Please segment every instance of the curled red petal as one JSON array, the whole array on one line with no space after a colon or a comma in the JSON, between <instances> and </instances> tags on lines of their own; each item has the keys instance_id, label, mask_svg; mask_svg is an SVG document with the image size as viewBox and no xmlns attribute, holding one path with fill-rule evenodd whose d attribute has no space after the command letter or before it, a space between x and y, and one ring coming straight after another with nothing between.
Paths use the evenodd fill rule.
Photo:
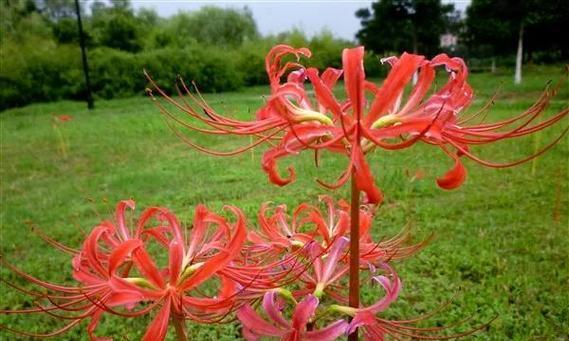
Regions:
<instances>
[{"instance_id":1,"label":"curled red petal","mask_svg":"<svg viewBox=\"0 0 569 341\"><path fill-rule=\"evenodd\" d=\"M356 47L358 48L346 49L343 50L342 58L344 71L344 78L347 97L348 97L351 103L355 120L359 122L362 113L364 101L364 88L365 75L363 65L364 47Z\"/></svg>"},{"instance_id":2,"label":"curled red petal","mask_svg":"<svg viewBox=\"0 0 569 341\"><path fill-rule=\"evenodd\" d=\"M277 167L277 159L283 157L289 154L284 148L276 148L268 151L264 153L262 163L262 168L267 174L271 183L281 186L287 185L295 180L296 176L294 169L291 165L286 169L288 169L289 177L282 177L279 173Z\"/></svg>"},{"instance_id":3,"label":"curled red petal","mask_svg":"<svg viewBox=\"0 0 569 341\"><path fill-rule=\"evenodd\" d=\"M400 59L394 59L389 61L393 68L377 92L373 102L366 118L366 126L370 125L376 120L387 112L402 92L406 84L410 81L412 76L424 60L423 56L404 53Z\"/></svg>"},{"instance_id":4,"label":"curled red petal","mask_svg":"<svg viewBox=\"0 0 569 341\"><path fill-rule=\"evenodd\" d=\"M439 187L447 190L451 190L456 188L460 186L464 182L466 178L467 172L464 166L460 160L459 161L459 156L448 152L446 153L454 159L455 163L452 169L448 171L445 175L441 177L436 180Z\"/></svg>"},{"instance_id":5,"label":"curled red petal","mask_svg":"<svg viewBox=\"0 0 569 341\"><path fill-rule=\"evenodd\" d=\"M160 288L164 288L164 280L158 268L155 263L150 256L146 251L144 247L140 247L135 249L133 253L133 259L137 267L140 271L149 281L155 285Z\"/></svg>"},{"instance_id":6,"label":"curled red petal","mask_svg":"<svg viewBox=\"0 0 569 341\"><path fill-rule=\"evenodd\" d=\"M287 63L283 66L281 65L281 61L283 57L290 54L295 55L297 61L302 54L307 57L311 57L311 51L305 48L296 49L287 45L281 44L275 46L270 50L265 59L265 65L266 71L273 89L277 88L280 81L280 77L295 63Z\"/></svg>"},{"instance_id":7,"label":"curled red petal","mask_svg":"<svg viewBox=\"0 0 569 341\"><path fill-rule=\"evenodd\" d=\"M179 290L188 290L196 287L205 281L226 265L239 254L239 251L247 235L245 219L242 211L232 206L227 206L228 210L232 211L237 218L237 222L235 224L235 231L233 237L228 243L225 248L220 249L218 253L213 256L209 259L189 277L181 283L178 287Z\"/></svg>"},{"instance_id":8,"label":"curled red petal","mask_svg":"<svg viewBox=\"0 0 569 341\"><path fill-rule=\"evenodd\" d=\"M132 200L122 200L117 204L116 211L116 217L119 230L124 240L130 239L130 233L127 228L125 222L125 217L124 217L126 209L127 208L134 210L135 206L135 202Z\"/></svg>"},{"instance_id":9,"label":"curled red petal","mask_svg":"<svg viewBox=\"0 0 569 341\"><path fill-rule=\"evenodd\" d=\"M177 241L175 240L170 243L169 248L169 277L170 275L169 281L173 284L177 282L179 277L183 261L183 246Z\"/></svg>"}]
</instances>

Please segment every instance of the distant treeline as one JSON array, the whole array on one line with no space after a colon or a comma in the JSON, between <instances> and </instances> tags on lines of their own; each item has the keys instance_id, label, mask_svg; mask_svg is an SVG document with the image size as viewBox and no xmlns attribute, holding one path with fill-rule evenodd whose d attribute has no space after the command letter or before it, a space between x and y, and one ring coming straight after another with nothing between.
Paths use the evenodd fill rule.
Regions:
<instances>
[{"instance_id":1,"label":"distant treeline","mask_svg":"<svg viewBox=\"0 0 569 341\"><path fill-rule=\"evenodd\" d=\"M566 61L569 57L569 40L566 35L569 30L569 6L567 0L472 0L464 13L457 12L452 3L435 0L380 0L373 3L370 8L362 8L355 13L360 20L362 27L357 34L358 40L368 48L380 54L386 51L413 51L431 56L441 51L441 45L453 54L472 60L495 59L499 62L513 63L513 56L518 52L520 39L523 41L523 55L525 62L544 63ZM443 35L447 40L440 40Z\"/></svg>"},{"instance_id":2,"label":"distant treeline","mask_svg":"<svg viewBox=\"0 0 569 341\"><path fill-rule=\"evenodd\" d=\"M88 48L89 66L94 97L108 99L143 94L148 84L143 74L143 69L147 70L157 82L171 93L178 74L188 81L195 81L201 92L217 92L235 90L244 86L268 83L264 68L264 57L273 45L284 42L297 46L308 46L315 53L309 64L319 68L330 66L341 67L341 49L354 44L334 38L331 33L324 31L309 39L299 29L273 36L261 37L248 9L224 9L208 6L193 12L181 12L169 18L161 18L152 10L144 9L134 12L127 1L104 2L90 2L90 9L82 14ZM84 97L84 77L82 71L74 1L30 1L0 1L0 11L5 13L2 24L2 67L0 75L0 109L41 101L50 101L62 99L80 99ZM380 75L381 69L376 56L368 55L369 73Z\"/></svg>"},{"instance_id":3,"label":"distant treeline","mask_svg":"<svg viewBox=\"0 0 569 341\"><path fill-rule=\"evenodd\" d=\"M244 86L264 84L268 81L264 69L264 57L271 47L279 43L309 47L314 55L307 63L318 68L341 67L341 50L356 43L339 39L326 30L308 39L301 30L293 30L276 35L261 36L249 9L205 7L193 12L182 12L164 19L151 9L132 10L129 0L98 1L80 1L94 97L107 99L142 94L148 85L141 70L146 69L161 86L171 93L178 74L188 81L195 81L202 92L217 92L235 90ZM522 22L529 44L529 60L549 62L566 58L567 43L563 43L566 31L559 35L534 33L565 29L566 24L552 25L565 10L557 10L559 0L541 2L540 12L526 6L531 20L508 22L501 17L509 17L514 6L506 6L510 0L499 0L500 6L494 6L486 0L473 0L466 19L462 19L451 5L442 5L440 0L380 0L370 10L364 8L355 14L362 20L362 28L356 37L367 47L366 74L379 77L388 70L378 62L380 57L414 51L430 55L443 51L468 57L469 64L478 70L489 69L490 65L514 65L517 25ZM1 21L0 110L33 102L85 98L85 92L74 0L0 0ZM459 37L459 45L440 48L439 37L446 32Z\"/></svg>"}]
</instances>

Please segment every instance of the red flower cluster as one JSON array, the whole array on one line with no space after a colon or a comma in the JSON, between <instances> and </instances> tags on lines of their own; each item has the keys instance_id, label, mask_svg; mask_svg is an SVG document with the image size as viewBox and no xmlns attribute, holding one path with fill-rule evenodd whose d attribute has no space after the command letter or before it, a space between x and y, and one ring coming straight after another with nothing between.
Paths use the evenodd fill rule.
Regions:
<instances>
[{"instance_id":1,"label":"red flower cluster","mask_svg":"<svg viewBox=\"0 0 569 341\"><path fill-rule=\"evenodd\" d=\"M388 263L392 260L408 257L425 244L406 245L408 235L404 233L390 240L374 242L368 232L373 216L370 208L362 207L360 211L361 231L360 241L361 249L360 268L384 289L385 294L372 305L358 309L347 307L348 245L350 217L349 206L342 202L335 204L330 197L321 197L325 210L303 203L290 216L284 205L271 208L266 204L262 206L258 216L259 232L249 229L241 211L234 207L225 207L235 217L232 222L200 205L196 208L191 229L183 229L175 216L165 208L153 207L145 210L132 227L127 225L125 215L127 209L135 209L133 200L122 201L117 205L115 221L103 221L92 229L79 250L67 247L42 234L44 239L61 250L72 255L72 270L77 286L58 285L40 280L5 262L6 266L25 279L45 289L48 293L31 291L10 285L34 297L37 308L18 310L2 310L2 314L44 313L70 321L60 329L46 334L19 333L32 336L54 336L63 333L84 320L90 320L87 330L91 339L96 340L95 329L104 313L133 318L154 312L154 317L144 336L143 340L164 340L169 323L184 325L185 319L200 323L222 322L236 311L246 338L252 340L262 336L274 336L286 340L333 340L361 325L370 339L377 340L374 335L393 333L420 335L429 331L410 327L408 323L383 320L377 316L396 299L401 287L400 279ZM260 299L263 316L253 308ZM291 312L291 322L284 316Z\"/></svg>"},{"instance_id":2,"label":"red flower cluster","mask_svg":"<svg viewBox=\"0 0 569 341\"><path fill-rule=\"evenodd\" d=\"M296 49L286 45L277 45L266 56L266 70L270 81L271 93L265 105L257 111L255 120L244 121L222 116L213 110L199 94L193 94L183 82L180 102L168 96L148 77L149 81L165 100L187 115L183 117L173 113L157 101L162 113L169 119L169 125L186 143L200 151L220 156L236 155L265 142L271 147L263 154L262 166L272 183L282 186L295 180L295 170L289 166L287 177L281 176L277 169L277 160L307 150L313 150L318 158L318 151L323 149L344 154L350 159L347 168L334 184L328 184L318 180L324 187L337 188L344 185L353 173L359 190L365 192L370 203L380 203L383 197L374 182L372 173L364 155L378 147L389 150L404 149L419 141L438 147L454 160L454 167L436 181L441 188L453 189L461 185L467 176L459 157L464 156L489 167L506 167L513 166L536 157L555 144L558 139L535 154L513 163L497 164L482 160L470 151L470 146L485 144L526 135L553 125L569 113L568 108L539 123L535 123L555 92L548 89L533 106L516 117L492 123L470 123L478 116L484 113L488 107L468 117L460 116L473 100L473 90L467 82L468 70L463 60L441 54L429 60L423 56L404 53L400 58L392 57L382 60L391 66L391 71L380 87L366 79L363 65L364 47L343 50L343 69L328 68L320 74L317 69L303 66L299 62L301 56L310 57L310 51L305 48ZM212 151L191 141L178 127L208 134L250 136L258 139L251 145L228 152ZM446 84L429 96L437 67L443 67L449 76ZM343 75L345 94L343 99L336 96L336 86ZM419 79L406 97L405 90L416 72ZM307 80L312 86L310 90L305 85ZM193 123L202 122L205 127Z\"/></svg>"},{"instance_id":3,"label":"red flower cluster","mask_svg":"<svg viewBox=\"0 0 569 341\"><path fill-rule=\"evenodd\" d=\"M118 204L114 221L105 221L93 228L78 251L67 247L42 234L46 241L72 255L73 276L79 285L67 286L42 281L5 262L6 266L25 279L43 288L47 293L11 286L35 298L36 308L17 310L1 310L2 314L45 313L71 322L53 332L45 334L19 333L34 336L52 336L62 334L85 319L90 320L87 329L90 339L98 339L94 333L103 313L132 318L152 313L154 317L144 336L143 340L164 340L169 324L174 324L179 339L186 340L184 328L186 320L202 323L223 322L235 314L243 326L243 335L249 340L275 336L283 340L333 340L342 335L357 339L356 329L360 327L367 340L383 340L385 335L430 339L440 336L441 327L422 328L415 325L421 318L398 321L385 320L381 315L397 298L402 286L400 278L390 264L392 260L406 258L424 246L425 242L409 246L408 233L404 232L389 240L374 241L370 234L375 205L359 207L359 191L366 193L369 204L379 204L382 199L365 156L376 148L395 150L409 147L419 141L439 147L454 160L455 166L436 181L441 188L452 189L461 186L467 173L459 158L463 156L491 167L507 167L529 160L551 147L558 139L534 155L510 164L495 164L480 159L470 151L470 147L529 134L553 125L569 113L567 108L549 118L535 123L555 91L548 91L527 111L513 118L493 123L469 123L487 108L464 119L460 114L472 101L472 90L467 81L467 69L462 59L439 55L429 61L422 56L404 53L400 58L386 58L392 69L380 88L366 80L363 65L363 47L343 50L343 70L329 68L322 72L299 64L301 56L310 57L310 50L278 45L267 54L266 67L272 92L265 105L257 111L255 120L245 121L218 115L198 93L192 93L182 81L179 101L169 97L148 77L153 86L165 100L191 119L173 114L160 100L155 100L174 132L188 144L201 151L221 156L235 155L261 144L270 146L263 156L262 165L271 182L283 186L294 180L296 171L289 166L287 178L278 173L278 159L307 150L319 151L326 150L346 155L349 160L347 168L332 185L319 180L326 188L338 188L353 177L352 206L321 196L324 208L303 203L289 215L285 206L262 205L258 215L259 230L250 229L240 209L226 206L233 219L212 212L200 205L196 208L191 228L184 229L173 214L165 208L153 207L144 211L134 226L128 226L125 217L127 209L134 209L134 201L123 201ZM206 134L248 136L258 139L249 145L229 152L217 152L196 144L180 131L179 127ZM365 279L381 285L383 295L367 305L359 303L359 291L347 289L359 288L360 271ZM427 98L437 67L444 67L448 74L447 83ZM346 95L338 98L334 88L342 76ZM415 72L419 80L407 95L405 90ZM412 179L423 177L422 172L417 172Z\"/></svg>"}]
</instances>

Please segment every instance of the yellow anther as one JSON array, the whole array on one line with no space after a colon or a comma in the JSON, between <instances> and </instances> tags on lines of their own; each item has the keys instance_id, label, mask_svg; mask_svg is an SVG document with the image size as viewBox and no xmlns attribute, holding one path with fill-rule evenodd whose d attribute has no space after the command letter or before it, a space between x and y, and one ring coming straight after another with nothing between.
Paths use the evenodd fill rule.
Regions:
<instances>
[{"instance_id":1,"label":"yellow anther","mask_svg":"<svg viewBox=\"0 0 569 341\"><path fill-rule=\"evenodd\" d=\"M124 278L124 280L128 282L136 285L140 287L151 289L155 289L155 287L147 280L143 278L133 277L131 278Z\"/></svg>"},{"instance_id":2,"label":"yellow anther","mask_svg":"<svg viewBox=\"0 0 569 341\"><path fill-rule=\"evenodd\" d=\"M396 115L389 114L381 117L374 122L371 127L372 128L374 129L386 127L393 125L400 122Z\"/></svg>"},{"instance_id":3,"label":"yellow anther","mask_svg":"<svg viewBox=\"0 0 569 341\"><path fill-rule=\"evenodd\" d=\"M298 123L303 122L312 121L316 121L326 125L333 126L333 121L329 117L319 112L295 107L294 114L295 114L294 121Z\"/></svg>"}]
</instances>

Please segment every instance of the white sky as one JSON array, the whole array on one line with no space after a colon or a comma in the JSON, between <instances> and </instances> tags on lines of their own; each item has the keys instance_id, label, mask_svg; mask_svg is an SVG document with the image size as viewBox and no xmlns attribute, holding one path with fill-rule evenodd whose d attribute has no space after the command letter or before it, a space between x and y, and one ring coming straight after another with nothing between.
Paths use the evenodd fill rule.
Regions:
<instances>
[{"instance_id":1,"label":"white sky","mask_svg":"<svg viewBox=\"0 0 569 341\"><path fill-rule=\"evenodd\" d=\"M282 0L278 1L260 0L239 1L235 0L215 1L153 0L132 0L132 4L135 9L144 7L153 8L163 17L171 16L180 10L191 11L207 5L213 5L221 7L232 7L241 8L247 5L251 10L259 30L262 35L282 32L296 27L300 28L310 36L326 28L330 30L335 36L350 40L355 39L355 35L360 27L360 21L355 17L355 13L359 8L368 7L374 1L352 0L310 0L306 1L296 0ZM471 0L442 0L446 3L455 3L455 8L464 11Z\"/></svg>"}]
</instances>

